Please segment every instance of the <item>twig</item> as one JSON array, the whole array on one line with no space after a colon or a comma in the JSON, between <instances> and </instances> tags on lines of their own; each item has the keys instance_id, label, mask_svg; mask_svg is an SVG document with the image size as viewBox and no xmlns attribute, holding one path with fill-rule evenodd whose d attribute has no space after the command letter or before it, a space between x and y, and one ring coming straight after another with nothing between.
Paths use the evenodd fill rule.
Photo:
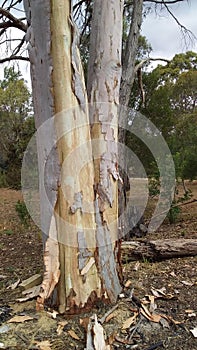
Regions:
<instances>
[{"instance_id":1,"label":"twig","mask_svg":"<svg viewBox=\"0 0 197 350\"><path fill-rule=\"evenodd\" d=\"M197 201L197 199L194 199L188 202L183 202L172 205L171 208L180 207L186 205L191 204ZM160 216L168 212L170 210L168 209L158 214L153 217L155 220L155 218Z\"/></svg>"},{"instance_id":2,"label":"twig","mask_svg":"<svg viewBox=\"0 0 197 350\"><path fill-rule=\"evenodd\" d=\"M28 57L20 56L12 56L2 59L0 59L0 63L2 63L14 60L19 60L28 61L29 63L29 58Z\"/></svg>"},{"instance_id":3,"label":"twig","mask_svg":"<svg viewBox=\"0 0 197 350\"><path fill-rule=\"evenodd\" d=\"M163 341L160 341L162 342L158 342L157 344L152 345L149 347L143 350L154 350L161 346L163 347Z\"/></svg>"},{"instance_id":4,"label":"twig","mask_svg":"<svg viewBox=\"0 0 197 350\"><path fill-rule=\"evenodd\" d=\"M142 317L140 315L140 318L138 322L134 328L130 336L129 335L129 340L131 340L138 328L142 321Z\"/></svg>"},{"instance_id":5,"label":"twig","mask_svg":"<svg viewBox=\"0 0 197 350\"><path fill-rule=\"evenodd\" d=\"M4 9L1 6L0 9L0 13L1 15L6 17L10 22L11 20L12 26L13 26L19 29L20 29L25 32L27 31L27 25L25 24L21 21L12 15L9 11Z\"/></svg>"},{"instance_id":6,"label":"twig","mask_svg":"<svg viewBox=\"0 0 197 350\"><path fill-rule=\"evenodd\" d=\"M21 48L25 42L25 36L24 36L18 46L13 50L12 55L15 56L18 54Z\"/></svg>"},{"instance_id":7,"label":"twig","mask_svg":"<svg viewBox=\"0 0 197 350\"><path fill-rule=\"evenodd\" d=\"M196 36L195 35L192 31L188 29L182 24L180 22L177 18L172 12L169 8L164 0L162 2L167 11L172 17L178 25L180 28L180 29L183 34L187 34L190 40L193 38L193 39L197 40ZM185 42L186 45L186 40L184 36Z\"/></svg>"},{"instance_id":8,"label":"twig","mask_svg":"<svg viewBox=\"0 0 197 350\"><path fill-rule=\"evenodd\" d=\"M107 311L101 319L99 319L99 321L102 325L103 324L108 316L115 310L117 309L119 305L117 303L115 306L111 308L108 312Z\"/></svg>"},{"instance_id":9,"label":"twig","mask_svg":"<svg viewBox=\"0 0 197 350\"><path fill-rule=\"evenodd\" d=\"M28 338L24 335L23 335L16 331L17 332L15 332L18 337L26 344L30 343L29 342Z\"/></svg>"},{"instance_id":10,"label":"twig","mask_svg":"<svg viewBox=\"0 0 197 350\"><path fill-rule=\"evenodd\" d=\"M169 4L175 4L176 3L186 1L184 0L174 0L170 1L166 1L165 0L165 4L171 5ZM163 0L158 1L160 0L142 0L145 2L151 2L157 4L163 4L164 2Z\"/></svg>"}]
</instances>

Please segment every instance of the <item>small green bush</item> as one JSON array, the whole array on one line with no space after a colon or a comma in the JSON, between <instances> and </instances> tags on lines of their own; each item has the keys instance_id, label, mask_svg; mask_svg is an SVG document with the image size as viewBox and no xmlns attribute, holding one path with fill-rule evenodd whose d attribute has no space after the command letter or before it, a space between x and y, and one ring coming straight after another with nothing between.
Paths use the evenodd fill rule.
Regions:
<instances>
[{"instance_id":1,"label":"small green bush","mask_svg":"<svg viewBox=\"0 0 197 350\"><path fill-rule=\"evenodd\" d=\"M15 209L21 222L21 224L22 224L26 227L28 227L30 224L30 215L28 211L24 201L22 201L18 200L15 206Z\"/></svg>"},{"instance_id":2,"label":"small green bush","mask_svg":"<svg viewBox=\"0 0 197 350\"><path fill-rule=\"evenodd\" d=\"M151 197L155 197L155 196L159 195L160 191L160 183L159 179L154 178L150 178L149 181L148 188L149 186L149 194Z\"/></svg>"},{"instance_id":3,"label":"small green bush","mask_svg":"<svg viewBox=\"0 0 197 350\"><path fill-rule=\"evenodd\" d=\"M8 186L6 179L6 175L4 171L0 171L0 188L3 188Z\"/></svg>"},{"instance_id":4,"label":"small green bush","mask_svg":"<svg viewBox=\"0 0 197 350\"><path fill-rule=\"evenodd\" d=\"M191 190L187 190L184 194L183 196L173 200L172 203L171 207L167 215L167 216L169 220L170 224L172 224L176 223L179 216L181 212L181 208L180 204L183 203L188 200L192 197L192 192Z\"/></svg>"},{"instance_id":5,"label":"small green bush","mask_svg":"<svg viewBox=\"0 0 197 350\"><path fill-rule=\"evenodd\" d=\"M172 224L176 223L179 215L181 211L181 208L177 206L176 205L176 201L173 201L170 209L167 215L168 219L169 219L169 223Z\"/></svg>"}]
</instances>

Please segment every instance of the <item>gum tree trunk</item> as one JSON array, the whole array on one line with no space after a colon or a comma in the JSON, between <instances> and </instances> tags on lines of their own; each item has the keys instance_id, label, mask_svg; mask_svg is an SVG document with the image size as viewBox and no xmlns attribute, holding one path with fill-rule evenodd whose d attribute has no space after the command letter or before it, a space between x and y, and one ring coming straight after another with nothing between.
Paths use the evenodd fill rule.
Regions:
<instances>
[{"instance_id":1,"label":"gum tree trunk","mask_svg":"<svg viewBox=\"0 0 197 350\"><path fill-rule=\"evenodd\" d=\"M41 290L37 305L38 309L43 308L45 300L50 298L51 303L57 305L61 314L67 310L74 311L78 308L89 307L97 300L103 299L115 302L121 289L119 280L120 264L118 259L117 226L118 213L117 202L117 153L116 149L117 133L117 112L120 76L121 72L120 66L122 9L123 2L114 0L109 2L94 0L94 14L93 35L97 38L91 46L92 59L94 63L100 58L103 63L92 73L94 77L89 88L89 94L93 109L96 102L107 102L106 108L98 110L94 121L92 108L90 109L92 130L90 134L89 116L86 91L78 48L77 31L72 19L71 0L24 0L25 9L28 21L27 39L30 60L37 139L41 217L41 227L44 234L44 256L45 272ZM94 151L95 142L91 138L98 138L101 142L104 151L97 161ZM99 14L100 21L96 22L97 14ZM93 95L100 96L94 100ZM95 158L93 162L92 149ZM98 44L101 39L102 45ZM92 65L90 60L90 70Z\"/></svg>"},{"instance_id":2,"label":"gum tree trunk","mask_svg":"<svg viewBox=\"0 0 197 350\"><path fill-rule=\"evenodd\" d=\"M133 8L131 21L130 28L123 57L123 61L122 74L120 88L120 124L118 139L119 143L124 145L125 141L128 118L128 109L131 92L135 77L136 71L135 72L136 56L138 47L138 43L142 21L143 4L143 0L133 0ZM130 186L128 177L129 171L125 157L125 152L123 153L120 147L119 154L119 163L121 166L119 171L123 180L123 183L119 182L119 218L120 236L125 236L130 230L128 217L124 214L125 208L127 204L126 191L128 191ZM138 208L136 207L134 208L130 208L130 214L133 218L134 223L135 221L135 215L137 214Z\"/></svg>"},{"instance_id":3,"label":"gum tree trunk","mask_svg":"<svg viewBox=\"0 0 197 350\"><path fill-rule=\"evenodd\" d=\"M90 56L88 68L88 81L87 86L88 98L90 105L90 113L91 135L93 143L93 155L95 175L94 187L95 199L96 227L96 237L98 248L97 252L98 256L98 265L104 284L110 292L112 301L120 291L119 277L121 273L120 268L117 275L117 268L114 264L114 256L118 265L120 265L120 249L118 241L118 181L120 181L118 170L118 122L119 96L121 73L122 13L123 15L123 1L111 0L113 1L94 0L93 13L90 42Z\"/></svg>"}]
</instances>

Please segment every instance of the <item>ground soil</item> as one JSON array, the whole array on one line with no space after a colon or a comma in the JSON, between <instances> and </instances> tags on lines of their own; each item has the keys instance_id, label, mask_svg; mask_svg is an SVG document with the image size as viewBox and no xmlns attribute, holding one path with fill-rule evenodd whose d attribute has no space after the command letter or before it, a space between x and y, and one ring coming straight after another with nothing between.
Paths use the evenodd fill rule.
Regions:
<instances>
[{"instance_id":1,"label":"ground soil","mask_svg":"<svg viewBox=\"0 0 197 350\"><path fill-rule=\"evenodd\" d=\"M138 262L127 263L123 267L124 284L126 285L109 320L103 324L106 336L111 345L111 349L136 349L145 350L149 349L188 350L197 350L197 340L191 331L197 327L197 280L196 269L197 257L186 257L152 263L146 260ZM14 350L41 349L45 350L56 349L85 349L86 331L79 321L95 314L100 318L113 307L109 305L97 305L87 314L83 313L75 316L67 315L57 315L55 319L48 312L53 311L47 309L41 313L35 313L35 299L21 303L15 300L22 296L19 288L12 290L8 287L19 279L23 280L37 273L43 273L42 250L41 234L38 229L32 222L26 227L18 218L15 208L17 201L22 199L20 192L7 189L0 189L0 248L1 252L0 259L0 348ZM182 207L182 211L176 223L170 226L166 219L164 223L155 233L150 234L146 239L169 238L197 238L197 204L194 202ZM152 312L163 316L159 322L153 322L142 314L142 301L149 310L152 296L153 288L157 290L163 288L163 294L159 294L154 300L156 309ZM17 315L28 315L33 319L22 323L8 323L9 319ZM197 198L197 182L187 184L193 193L193 198ZM129 328L122 329L124 322L132 316L136 316ZM57 333L58 324L63 321L67 321L62 330L61 334ZM151 211L150 209L147 214L147 222Z\"/></svg>"}]
</instances>

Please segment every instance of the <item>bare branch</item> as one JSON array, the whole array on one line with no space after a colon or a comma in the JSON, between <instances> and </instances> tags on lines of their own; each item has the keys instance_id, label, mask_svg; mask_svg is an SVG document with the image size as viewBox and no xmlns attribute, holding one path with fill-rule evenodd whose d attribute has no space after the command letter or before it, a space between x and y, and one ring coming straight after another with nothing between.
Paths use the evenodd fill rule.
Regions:
<instances>
[{"instance_id":1,"label":"bare branch","mask_svg":"<svg viewBox=\"0 0 197 350\"><path fill-rule=\"evenodd\" d=\"M143 85L142 74L142 69L143 65L151 61L163 61L169 64L170 60L163 58L153 58L149 57L139 62L135 67L135 75L137 72L138 79L138 83L140 91L142 104L143 108L145 105L145 93Z\"/></svg>"},{"instance_id":2,"label":"bare branch","mask_svg":"<svg viewBox=\"0 0 197 350\"><path fill-rule=\"evenodd\" d=\"M25 41L25 36L24 36L19 44L14 50L12 53L13 56L16 56L19 52L23 45Z\"/></svg>"},{"instance_id":3,"label":"bare branch","mask_svg":"<svg viewBox=\"0 0 197 350\"><path fill-rule=\"evenodd\" d=\"M12 9L14 9L16 11L20 12L25 13L25 11L17 8L18 7L12 7ZM25 17L25 19L26 19L26 18Z\"/></svg>"},{"instance_id":4,"label":"bare branch","mask_svg":"<svg viewBox=\"0 0 197 350\"><path fill-rule=\"evenodd\" d=\"M3 28L0 32L0 37L4 35L2 34L5 34L6 30L6 28Z\"/></svg>"},{"instance_id":5,"label":"bare branch","mask_svg":"<svg viewBox=\"0 0 197 350\"><path fill-rule=\"evenodd\" d=\"M92 16L91 12L88 16L88 10L86 11L87 13L86 14L85 21L82 31L80 35L82 37L85 33L87 29L91 22Z\"/></svg>"},{"instance_id":6,"label":"bare branch","mask_svg":"<svg viewBox=\"0 0 197 350\"><path fill-rule=\"evenodd\" d=\"M13 26L13 22L9 21L5 21L7 22L1 22L0 24L0 28L2 28L6 29L11 27L15 27Z\"/></svg>"},{"instance_id":7,"label":"bare branch","mask_svg":"<svg viewBox=\"0 0 197 350\"><path fill-rule=\"evenodd\" d=\"M180 22L177 18L169 8L164 0L160 2L163 4L167 11L172 17L178 25L179 26L181 31L183 35L183 36L188 35L189 39L190 40L194 39L197 40L197 39L193 32L180 23ZM187 45L186 40L184 36L186 47Z\"/></svg>"},{"instance_id":8,"label":"bare branch","mask_svg":"<svg viewBox=\"0 0 197 350\"><path fill-rule=\"evenodd\" d=\"M5 0L2 5L2 7L3 9L5 5L7 1L7 0Z\"/></svg>"},{"instance_id":9,"label":"bare branch","mask_svg":"<svg viewBox=\"0 0 197 350\"><path fill-rule=\"evenodd\" d=\"M0 41L0 45L1 45L5 43L12 42L21 41L21 39L17 39L13 38L14 39L9 39L5 38L7 39ZM0 36L1 38L1 34Z\"/></svg>"},{"instance_id":10,"label":"bare branch","mask_svg":"<svg viewBox=\"0 0 197 350\"><path fill-rule=\"evenodd\" d=\"M16 9L15 6L23 1L21 0L17 0L14 2L15 1L11 1L10 5L6 8L7 11L11 11L9 10L14 9L18 11L23 12L25 11L21 10L17 9L19 8ZM3 9L6 4L7 0L5 0L3 4L2 3L2 7Z\"/></svg>"},{"instance_id":11,"label":"bare branch","mask_svg":"<svg viewBox=\"0 0 197 350\"><path fill-rule=\"evenodd\" d=\"M73 6L73 11L78 11L79 7L86 1L84 0L80 0L78 3Z\"/></svg>"},{"instance_id":12,"label":"bare branch","mask_svg":"<svg viewBox=\"0 0 197 350\"><path fill-rule=\"evenodd\" d=\"M135 73L140 69L147 63L149 63L151 61L163 61L167 63L171 62L170 61L170 60L163 58L153 58L149 57L145 59L138 63L135 67Z\"/></svg>"},{"instance_id":13,"label":"bare branch","mask_svg":"<svg viewBox=\"0 0 197 350\"><path fill-rule=\"evenodd\" d=\"M158 4L164 4L164 1L166 5L174 4L179 2L183 2L186 0L179 0L165 1L159 0L161 1L157 0L143 0L143 2L148 2Z\"/></svg>"},{"instance_id":14,"label":"bare branch","mask_svg":"<svg viewBox=\"0 0 197 350\"><path fill-rule=\"evenodd\" d=\"M151 3L155 4L155 12L157 8L157 5L161 5L161 10L165 9L168 13L175 21L180 29L184 42L185 47L189 47L189 43L193 44L194 41L197 40L197 38L194 33L181 23L180 22L177 17L176 17L172 11L169 6L178 3L182 3L187 1L188 3L188 0L173 0L169 1L161 0L143 0L144 3Z\"/></svg>"},{"instance_id":15,"label":"bare branch","mask_svg":"<svg viewBox=\"0 0 197 350\"><path fill-rule=\"evenodd\" d=\"M20 56L9 56L11 57L7 57L3 59L0 59L0 63L3 63L8 62L14 60L15 60L29 61L29 58L28 57Z\"/></svg>"},{"instance_id":16,"label":"bare branch","mask_svg":"<svg viewBox=\"0 0 197 350\"><path fill-rule=\"evenodd\" d=\"M144 4L145 2L148 3L146 2L150 3L154 3L155 5L159 4L157 5L162 4L163 6L163 0L143 0ZM183 2L186 0L170 0L172 1L168 0L170 1L165 1L165 4L169 5L181 2ZM132 4L131 0L127 0L129 1L125 1L124 6L126 8L131 6Z\"/></svg>"},{"instance_id":17,"label":"bare branch","mask_svg":"<svg viewBox=\"0 0 197 350\"><path fill-rule=\"evenodd\" d=\"M6 22L0 24L3 25L4 23L8 23L10 22L10 26L13 27L15 27L25 32L27 31L27 25L22 22L22 21L18 19L14 16L7 10L3 9L5 8L0 7L0 14L5 17L10 21ZM4 28L2 25L1 28Z\"/></svg>"}]
</instances>

